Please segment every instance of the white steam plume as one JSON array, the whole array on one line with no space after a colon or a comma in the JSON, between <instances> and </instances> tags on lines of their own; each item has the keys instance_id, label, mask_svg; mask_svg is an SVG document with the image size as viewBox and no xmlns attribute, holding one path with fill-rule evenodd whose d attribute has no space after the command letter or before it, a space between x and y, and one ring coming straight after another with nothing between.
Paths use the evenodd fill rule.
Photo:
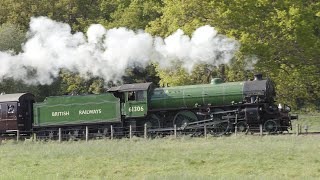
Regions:
<instances>
[{"instance_id":1,"label":"white steam plume","mask_svg":"<svg viewBox=\"0 0 320 180\"><path fill-rule=\"evenodd\" d=\"M123 75L127 67L138 66L144 67L152 61L159 63L161 67L166 67L170 66L172 61L177 60L181 61L187 70L191 71L194 65L198 63L207 63L217 65L224 63L228 63L239 47L239 43L234 40L218 34L214 28L209 26L203 26L197 29L193 34L191 38L184 34L182 30L178 30L167 38L153 37L149 34L143 31L134 32L125 28L115 28L107 30L102 25L96 24L90 26L87 32L87 36L80 32L75 33L71 33L71 29L68 24L57 22L45 17L31 18L28 40L22 47L23 52L15 56L9 52L0 52L0 75L1 79L9 77L31 84L48 84L52 83L53 79L58 76L61 68L80 73L85 78L88 74L101 77L106 81L113 81L120 80ZM28 74L30 69L34 70L32 78L28 78Z\"/></svg>"}]
</instances>

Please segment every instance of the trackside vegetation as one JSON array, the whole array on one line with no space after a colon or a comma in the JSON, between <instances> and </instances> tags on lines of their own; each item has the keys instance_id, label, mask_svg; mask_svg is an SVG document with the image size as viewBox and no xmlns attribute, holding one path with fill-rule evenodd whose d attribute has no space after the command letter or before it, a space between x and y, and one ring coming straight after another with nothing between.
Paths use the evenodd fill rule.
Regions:
<instances>
[{"instance_id":1,"label":"trackside vegetation","mask_svg":"<svg viewBox=\"0 0 320 180\"><path fill-rule=\"evenodd\" d=\"M311 113L307 114L303 113L299 113L298 112L299 116L298 120L296 120L292 121L293 130L289 132L291 132L295 133L296 131L296 125L299 124L301 126L302 130L302 132L305 132L305 128L307 125L308 131L309 132L320 132L320 114L318 113Z\"/></svg>"},{"instance_id":2,"label":"trackside vegetation","mask_svg":"<svg viewBox=\"0 0 320 180\"><path fill-rule=\"evenodd\" d=\"M158 139L145 139L135 138L131 140L126 139L116 140L73 141L60 143L56 142L30 141L22 141L18 143L11 141L3 141L0 147L0 179L68 179L72 178L81 179L306 179L315 179L320 177L320 136L297 136L293 135L281 136L251 136L240 135L228 137L193 138L183 137L176 139L170 137Z\"/></svg>"}]
</instances>

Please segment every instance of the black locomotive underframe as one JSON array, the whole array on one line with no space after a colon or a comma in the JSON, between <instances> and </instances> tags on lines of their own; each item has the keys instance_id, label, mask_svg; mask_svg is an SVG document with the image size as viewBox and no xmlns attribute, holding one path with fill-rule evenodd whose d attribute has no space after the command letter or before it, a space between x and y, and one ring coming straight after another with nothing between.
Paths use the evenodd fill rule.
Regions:
<instances>
[{"instance_id":1,"label":"black locomotive underframe","mask_svg":"<svg viewBox=\"0 0 320 180\"><path fill-rule=\"evenodd\" d=\"M180 110L172 109L163 109L156 111L149 112L163 115L158 119L161 119L161 124L160 128L149 129L150 132L158 132L173 131L173 115L180 111L184 111L188 110L196 114L199 120L198 121L190 122L184 125L176 127L176 130L181 131L195 131L200 130L205 128L203 127L214 129L221 128L221 126L225 127L224 131L225 133L234 132L237 127L237 131L252 131L250 132L260 131L260 125L262 125L264 131L275 133L280 132L287 131L292 128L290 118L287 113L281 113L280 111L276 110L269 109L269 105L265 103L261 103L257 104L246 104L226 106L214 106L198 108L185 108ZM215 112L216 108L219 111ZM222 131L221 129L218 131Z\"/></svg>"}]
</instances>

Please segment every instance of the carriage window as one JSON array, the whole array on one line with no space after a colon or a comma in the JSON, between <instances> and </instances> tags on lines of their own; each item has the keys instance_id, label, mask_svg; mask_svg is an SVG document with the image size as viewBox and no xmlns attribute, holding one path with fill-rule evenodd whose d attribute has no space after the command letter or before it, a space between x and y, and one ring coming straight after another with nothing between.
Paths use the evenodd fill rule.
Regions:
<instances>
[{"instance_id":1,"label":"carriage window","mask_svg":"<svg viewBox=\"0 0 320 180\"><path fill-rule=\"evenodd\" d=\"M14 106L13 105L9 105L8 108L8 113L14 113Z\"/></svg>"}]
</instances>

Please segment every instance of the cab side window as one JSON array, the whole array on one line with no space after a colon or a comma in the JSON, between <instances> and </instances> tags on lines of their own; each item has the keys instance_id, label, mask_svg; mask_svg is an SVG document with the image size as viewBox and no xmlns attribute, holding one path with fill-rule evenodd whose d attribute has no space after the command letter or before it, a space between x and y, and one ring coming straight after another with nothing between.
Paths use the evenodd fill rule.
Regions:
<instances>
[{"instance_id":1,"label":"cab side window","mask_svg":"<svg viewBox=\"0 0 320 180\"><path fill-rule=\"evenodd\" d=\"M133 91L129 91L128 94L128 101L135 101L135 92Z\"/></svg>"},{"instance_id":2,"label":"cab side window","mask_svg":"<svg viewBox=\"0 0 320 180\"><path fill-rule=\"evenodd\" d=\"M128 101L143 101L145 99L144 96L144 92L142 91L129 91L128 94Z\"/></svg>"},{"instance_id":3,"label":"cab side window","mask_svg":"<svg viewBox=\"0 0 320 180\"><path fill-rule=\"evenodd\" d=\"M136 91L136 100L139 101L143 101L144 99L144 92L142 91Z\"/></svg>"}]
</instances>

